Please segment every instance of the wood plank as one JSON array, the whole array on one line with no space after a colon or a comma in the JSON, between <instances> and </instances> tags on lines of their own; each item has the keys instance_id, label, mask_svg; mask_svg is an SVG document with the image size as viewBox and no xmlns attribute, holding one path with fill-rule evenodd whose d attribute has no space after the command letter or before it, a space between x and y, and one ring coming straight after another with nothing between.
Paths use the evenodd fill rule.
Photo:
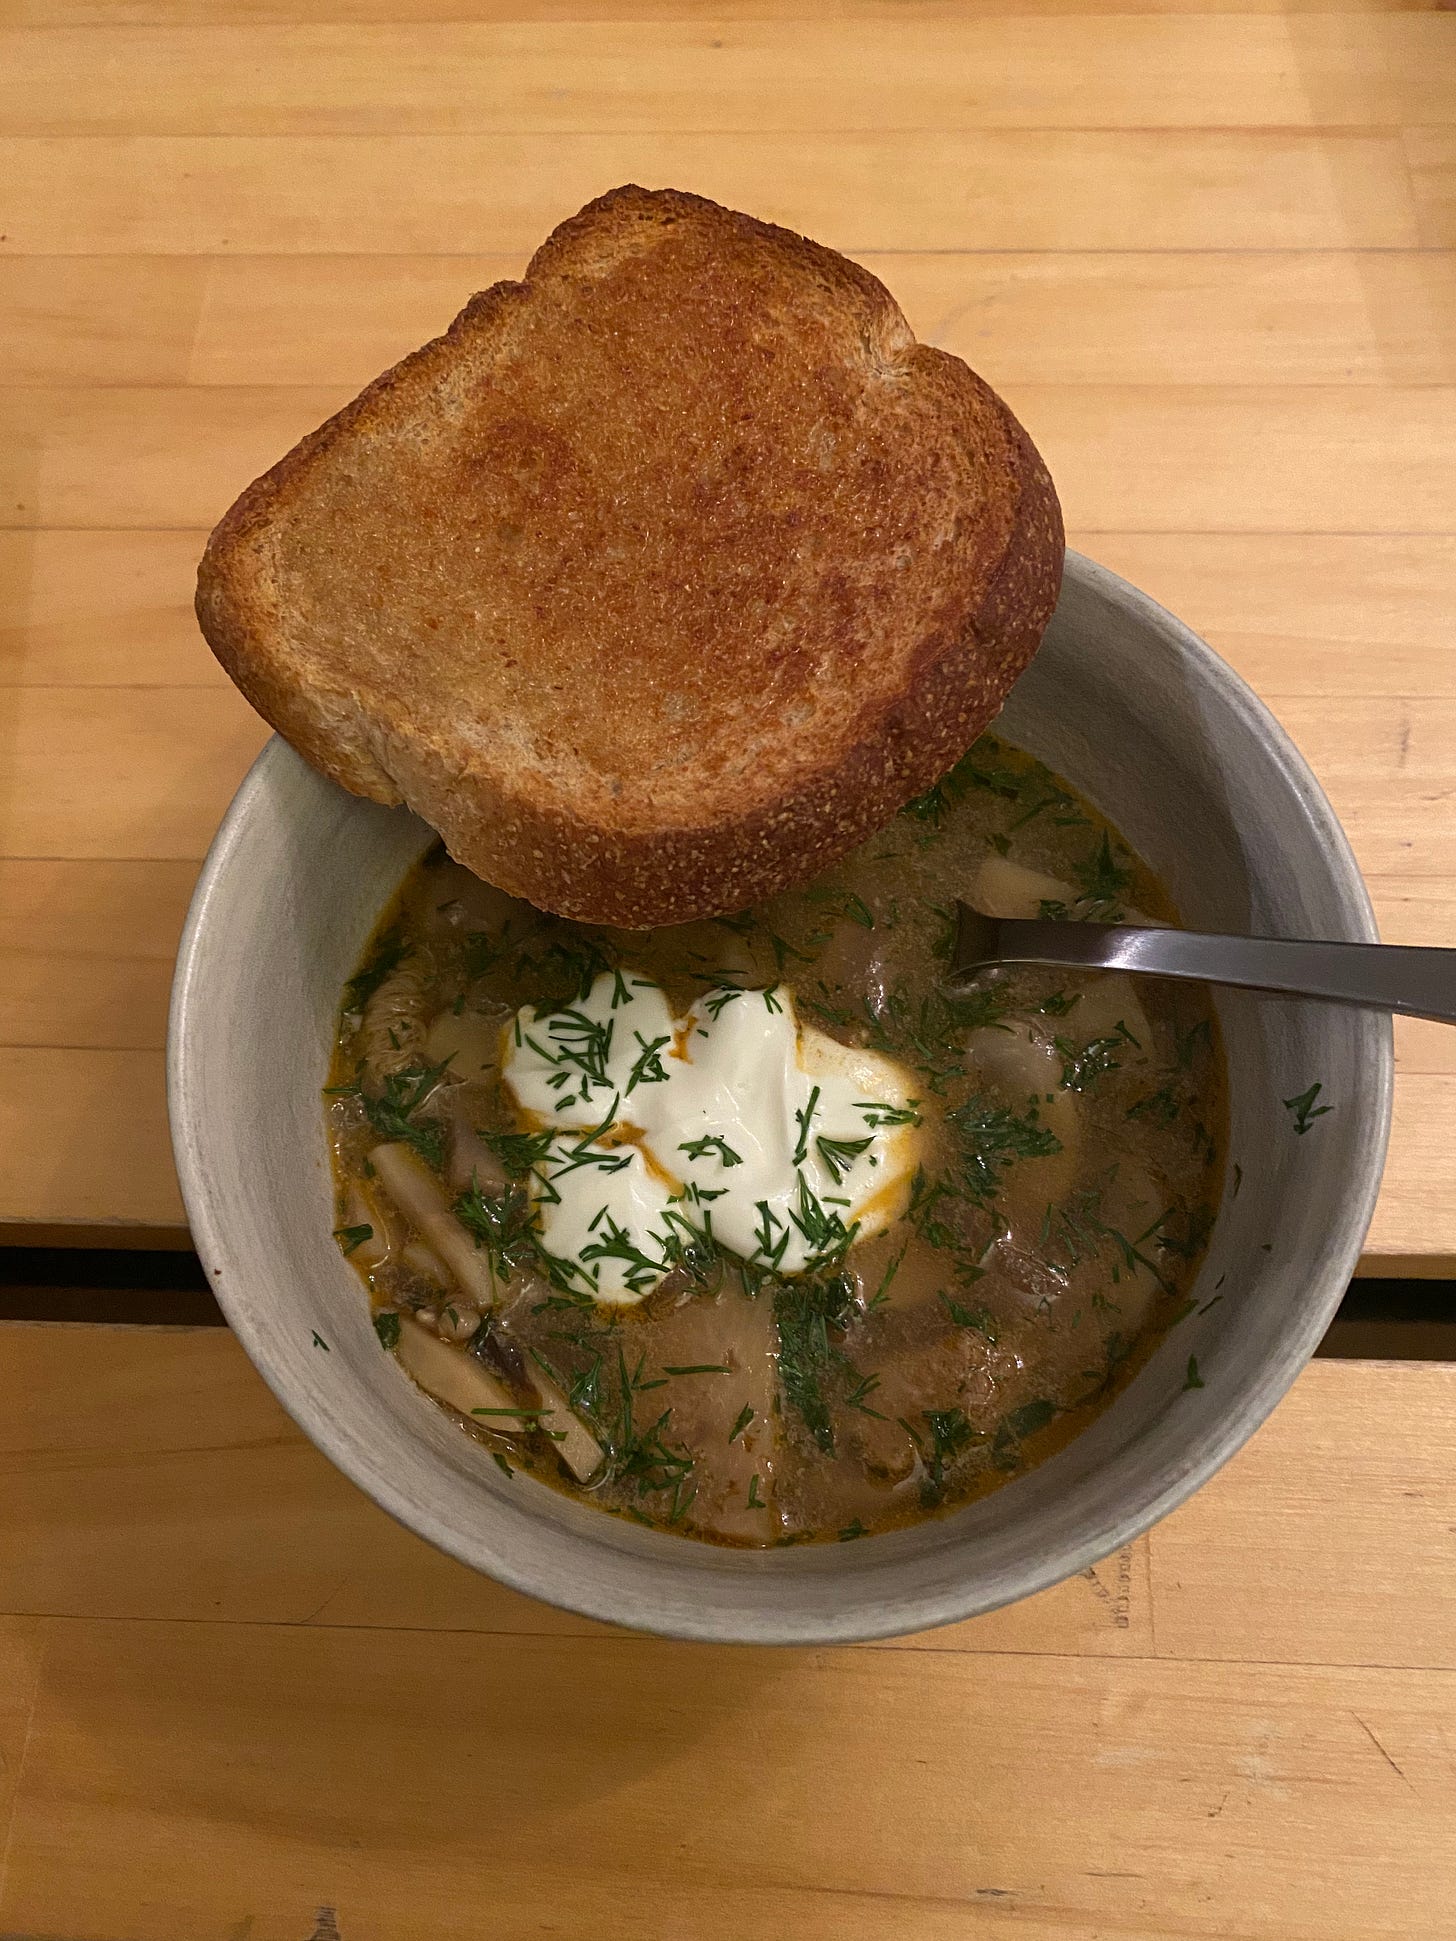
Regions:
<instances>
[{"instance_id":1,"label":"wood plank","mask_svg":"<svg viewBox=\"0 0 1456 1941\"><path fill-rule=\"evenodd\" d=\"M1428 248L1446 248L1456 245L1456 139L1449 130L1434 127L1407 130L1404 140L1421 241Z\"/></svg>"},{"instance_id":2,"label":"wood plank","mask_svg":"<svg viewBox=\"0 0 1456 1941\"><path fill-rule=\"evenodd\" d=\"M778 19L784 11L783 0L681 0L407 0L262 0L0 0L0 24L15 26L177 26L234 23L265 25L315 24L325 21L366 23L512 21L753 21ZM965 14L965 0L797 0L795 12L802 17L848 22L885 20L961 20ZM1070 18L1082 15L1201 15L1210 11L1208 0L1017 0L1005 9L1020 16ZM1331 0L1241 0L1218 10L1248 18L1263 15L1323 15L1332 11ZM1340 15L1439 12L1444 0L1339 0Z\"/></svg>"},{"instance_id":3,"label":"wood plank","mask_svg":"<svg viewBox=\"0 0 1456 1941\"><path fill-rule=\"evenodd\" d=\"M1056 479L1068 522L1096 545L1100 531L1450 532L1452 522L1447 453L1456 439L1456 387L1291 387L1003 386L1008 400L1039 444ZM220 387L19 388L0 392L0 524L12 527L206 527L216 520L240 489L351 395L347 389Z\"/></svg>"},{"instance_id":4,"label":"wood plank","mask_svg":"<svg viewBox=\"0 0 1456 1941\"><path fill-rule=\"evenodd\" d=\"M48 1228L47 1244L107 1242L126 1245L128 1229L143 1229L152 1245L154 1229L182 1229L185 1218L173 1168L166 1112L164 1058L158 1050L78 1049L0 1046L0 1147L7 1159L0 1173L0 1226Z\"/></svg>"},{"instance_id":5,"label":"wood plank","mask_svg":"<svg viewBox=\"0 0 1456 1941\"><path fill-rule=\"evenodd\" d=\"M0 392L0 526L211 527L244 485L283 455L299 438L348 400L347 390L80 388L65 389L21 388Z\"/></svg>"},{"instance_id":6,"label":"wood plank","mask_svg":"<svg viewBox=\"0 0 1456 1941\"><path fill-rule=\"evenodd\" d=\"M173 959L197 870L193 861L0 861L0 1045L160 1050L164 1045Z\"/></svg>"},{"instance_id":7,"label":"wood plank","mask_svg":"<svg viewBox=\"0 0 1456 1941\"><path fill-rule=\"evenodd\" d=\"M1445 1262L1441 1272L1450 1275L1453 1252L1443 1210L1456 1204L1456 1098L1448 1076L1421 1072L1397 1074L1391 1142L1381 1193L1363 1252L1367 1263L1382 1257L1388 1264L1379 1271L1428 1275L1437 1271L1431 1258Z\"/></svg>"},{"instance_id":8,"label":"wood plank","mask_svg":"<svg viewBox=\"0 0 1456 1941\"><path fill-rule=\"evenodd\" d=\"M1001 384L1245 384L1424 384L1456 381L1456 255L1440 252L1312 252L866 253L863 262L891 288L919 336L965 358ZM0 257L0 350L9 382L26 384L254 384L358 387L446 326L472 291L522 273L526 252L480 257Z\"/></svg>"},{"instance_id":9,"label":"wood plank","mask_svg":"<svg viewBox=\"0 0 1456 1941\"><path fill-rule=\"evenodd\" d=\"M1452 513L1447 453L1456 430L1456 388L1255 387L1208 390L1192 387L1006 387L1004 394L1039 446L1055 479L1068 522L1089 533L1101 528L1171 532L1198 530L1290 532L1450 532Z\"/></svg>"},{"instance_id":10,"label":"wood plank","mask_svg":"<svg viewBox=\"0 0 1456 1941\"><path fill-rule=\"evenodd\" d=\"M231 686L223 688L39 688L10 690L11 757L0 777L0 857L200 859L246 768L262 746L269 731Z\"/></svg>"},{"instance_id":11,"label":"wood plank","mask_svg":"<svg viewBox=\"0 0 1456 1941\"><path fill-rule=\"evenodd\" d=\"M230 1335L217 1330L67 1329L9 1323L0 1364L0 1419L6 1423L0 1469L0 1613L384 1627L498 1634L609 1635L608 1628L523 1598L447 1558L393 1522L331 1467L284 1414ZM1007 1611L900 1643L929 1649L1150 1655L1146 1543L1141 1541L1086 1574ZM80 1379L89 1403L80 1421L73 1400Z\"/></svg>"},{"instance_id":12,"label":"wood plank","mask_svg":"<svg viewBox=\"0 0 1456 1941\"><path fill-rule=\"evenodd\" d=\"M1456 538L1434 535L1344 535L1257 533L1088 533L1072 530L1068 539L1163 603L1209 641L1259 693L1310 699L1367 696L1456 699L1456 640L1450 625L1456 606Z\"/></svg>"},{"instance_id":13,"label":"wood plank","mask_svg":"<svg viewBox=\"0 0 1456 1941\"><path fill-rule=\"evenodd\" d=\"M5 1857L8 1853L14 1803L29 1747L45 1647L46 1628L39 1620L0 1618L0 1897L4 1890Z\"/></svg>"},{"instance_id":14,"label":"wood plank","mask_svg":"<svg viewBox=\"0 0 1456 1941\"><path fill-rule=\"evenodd\" d=\"M1456 93L1447 85L1456 21L1438 14L1315 15L1293 20L1222 15L1037 17L969 14L955 20L862 20L851 35L837 19L509 22L480 24L100 26L0 30L0 134L478 134L532 132L808 130L826 132L991 128L1355 127L1447 124L1456 118Z\"/></svg>"},{"instance_id":15,"label":"wood plank","mask_svg":"<svg viewBox=\"0 0 1456 1941\"><path fill-rule=\"evenodd\" d=\"M1401 1941L1445 1931L1456 1892L1456 1858L1447 1835L1456 1798L1447 1730L1456 1674L1250 1665L1233 1682L1222 1665L866 1651L760 1653L611 1638L486 1638L288 1627L52 1622L17 1803L0 1918L11 1932L195 1941L200 1934L292 1941L309 1930L402 1938L589 1932L610 1941L670 1933L705 1941L792 1929L808 1941L948 1941L1013 1925L1031 1941L1091 1941L1112 1933L1270 1941Z\"/></svg>"},{"instance_id":16,"label":"wood plank","mask_svg":"<svg viewBox=\"0 0 1456 1941\"><path fill-rule=\"evenodd\" d=\"M55 383L152 384L184 381L210 267L206 259L111 256L104 258L11 257L0 258L0 354L6 381L13 384Z\"/></svg>"},{"instance_id":17,"label":"wood plank","mask_svg":"<svg viewBox=\"0 0 1456 1941\"><path fill-rule=\"evenodd\" d=\"M810 144L791 134L515 134L495 136L61 137L0 139L1 248L12 254L486 253L531 250L562 217L619 181L674 182L802 230L852 254L878 249L1409 248L1422 240L1404 151L1396 134L1169 130L849 134Z\"/></svg>"},{"instance_id":18,"label":"wood plank","mask_svg":"<svg viewBox=\"0 0 1456 1941\"><path fill-rule=\"evenodd\" d=\"M64 1328L5 1323L0 1368L0 1615L293 1624L531 1635L607 1635L606 1628L526 1599L446 1558L387 1518L337 1472L284 1414L229 1333L212 1329ZM1189 1504L1098 1570L1095 1584L1079 1577L1012 1608L894 1644L923 1650L1166 1657L1456 1670L1456 1369L1432 1365L1315 1361L1249 1446Z\"/></svg>"},{"instance_id":19,"label":"wood plank","mask_svg":"<svg viewBox=\"0 0 1456 1941\"><path fill-rule=\"evenodd\" d=\"M1154 1530L1152 1541L1154 1612L1159 1653L1168 1657L1456 1668L1456 1368L1444 1365L1322 1362L1312 1364L1270 1422L1239 1455L1233 1468Z\"/></svg>"},{"instance_id":20,"label":"wood plank","mask_svg":"<svg viewBox=\"0 0 1456 1941\"><path fill-rule=\"evenodd\" d=\"M148 532L0 530L0 687L224 686L227 678L203 641L192 609L195 572L206 537L205 530Z\"/></svg>"}]
</instances>

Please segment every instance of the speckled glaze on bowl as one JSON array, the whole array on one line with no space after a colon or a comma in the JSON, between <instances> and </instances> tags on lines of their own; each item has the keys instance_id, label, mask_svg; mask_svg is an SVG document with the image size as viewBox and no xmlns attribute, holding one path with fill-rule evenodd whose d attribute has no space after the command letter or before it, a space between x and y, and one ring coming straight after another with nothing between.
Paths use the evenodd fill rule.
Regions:
<instances>
[{"instance_id":1,"label":"speckled glaze on bowl","mask_svg":"<svg viewBox=\"0 0 1456 1941\"><path fill-rule=\"evenodd\" d=\"M1181 1323L1119 1400L1064 1452L979 1503L914 1528L862 1541L748 1554L692 1543L609 1518L519 1475L511 1481L414 1388L376 1341L358 1278L337 1250L321 1101L338 995L386 898L430 838L418 820L346 796L274 739L244 782L208 855L183 938L172 1001L169 1082L176 1159L197 1249L234 1331L286 1409L329 1458L399 1520L459 1559L522 1591L600 1619L685 1638L803 1644L883 1637L958 1620L1029 1595L1099 1560L1182 1502L1240 1447L1283 1395L1318 1343L1353 1269L1375 1200L1387 1142L1393 1062L1389 1019L1381 1014L1241 993L1219 994L1231 1079L1231 1157L1242 1169L1241 1191L1228 1188L1195 1293L1219 1302ZM1302 759L1248 687L1182 624L1111 573L1074 554L1046 643L1008 702L999 729L1062 773L1106 812L1170 885L1189 927L1364 940L1376 935L1366 891L1338 822ZM1281 1102L1319 1080L1332 1110L1299 1138ZM1196 1355L1204 1387L1185 1389L1188 1356Z\"/></svg>"}]
</instances>

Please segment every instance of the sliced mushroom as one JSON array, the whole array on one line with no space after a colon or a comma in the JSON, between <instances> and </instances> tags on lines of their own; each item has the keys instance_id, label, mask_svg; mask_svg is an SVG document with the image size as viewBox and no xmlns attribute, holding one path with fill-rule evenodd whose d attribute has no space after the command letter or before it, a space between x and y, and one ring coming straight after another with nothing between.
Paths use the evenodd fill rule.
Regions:
<instances>
[{"instance_id":1,"label":"sliced mushroom","mask_svg":"<svg viewBox=\"0 0 1456 1941\"><path fill-rule=\"evenodd\" d=\"M361 1186L355 1184L350 1187L339 1231L367 1229L367 1236L348 1249L347 1258L367 1274L386 1264L400 1243L389 1212L383 1208L378 1197L371 1195Z\"/></svg>"},{"instance_id":2,"label":"sliced mushroom","mask_svg":"<svg viewBox=\"0 0 1456 1941\"><path fill-rule=\"evenodd\" d=\"M434 975L434 966L428 950L415 945L387 975L367 1001L360 1026L359 1043L367 1075L376 1083L425 1061L426 1043L425 1008Z\"/></svg>"},{"instance_id":3,"label":"sliced mushroom","mask_svg":"<svg viewBox=\"0 0 1456 1941\"><path fill-rule=\"evenodd\" d=\"M484 1115L486 1088L476 1083L451 1088L445 1101L450 1129L450 1157L447 1170L450 1187L457 1192L463 1192L477 1183L484 1192L498 1195L507 1189L509 1182L502 1162L480 1135L475 1121Z\"/></svg>"},{"instance_id":4,"label":"sliced mushroom","mask_svg":"<svg viewBox=\"0 0 1456 1941\"><path fill-rule=\"evenodd\" d=\"M1136 1064L1146 1060L1152 1046L1152 1028L1140 999L1134 979L1124 973L1116 972L1090 978L1082 985L1079 999L1058 1026L1060 1032L1078 1044L1118 1034L1119 1026L1123 1027L1136 1043L1122 1059L1122 1064Z\"/></svg>"},{"instance_id":5,"label":"sliced mushroom","mask_svg":"<svg viewBox=\"0 0 1456 1941\"><path fill-rule=\"evenodd\" d=\"M440 1180L406 1143L389 1143L374 1148L369 1156L382 1186L428 1246L443 1263L463 1291L482 1308L492 1306L497 1294L488 1254L481 1250L452 1212Z\"/></svg>"},{"instance_id":6,"label":"sliced mushroom","mask_svg":"<svg viewBox=\"0 0 1456 1941\"><path fill-rule=\"evenodd\" d=\"M468 1081L480 1079L499 1070L502 1026L506 1015L502 1008L491 1012L445 1009L434 1019L425 1038L424 1053L430 1065L449 1063L449 1076Z\"/></svg>"},{"instance_id":7,"label":"sliced mushroom","mask_svg":"<svg viewBox=\"0 0 1456 1941\"><path fill-rule=\"evenodd\" d=\"M417 1275L442 1289L448 1290L452 1285L452 1278L437 1254L420 1241L410 1241L402 1249L400 1255L401 1264Z\"/></svg>"},{"instance_id":8,"label":"sliced mushroom","mask_svg":"<svg viewBox=\"0 0 1456 1941\"><path fill-rule=\"evenodd\" d=\"M401 1315L396 1354L407 1371L426 1392L483 1426L503 1434L519 1435L536 1425L536 1412L522 1407L508 1389L471 1353L447 1344L409 1315Z\"/></svg>"},{"instance_id":9,"label":"sliced mushroom","mask_svg":"<svg viewBox=\"0 0 1456 1941\"><path fill-rule=\"evenodd\" d=\"M572 1408L565 1393L533 1358L527 1365L527 1379L536 1392L543 1411L542 1426L551 1436L557 1451L578 1482L587 1482L601 1468L605 1454L603 1448Z\"/></svg>"},{"instance_id":10,"label":"sliced mushroom","mask_svg":"<svg viewBox=\"0 0 1456 1941\"><path fill-rule=\"evenodd\" d=\"M1037 919L1043 915L1042 904L1054 904L1074 913L1083 893L1068 882L994 853L984 858L968 901L986 915L1003 919ZM1119 921L1145 925L1155 921L1131 905L1121 905Z\"/></svg>"},{"instance_id":11,"label":"sliced mushroom","mask_svg":"<svg viewBox=\"0 0 1456 1941\"><path fill-rule=\"evenodd\" d=\"M1034 1099L1037 1122L1059 1141L1061 1150L1043 1158L1014 1161L1005 1171L1000 1198L1007 1215L1024 1232L1039 1225L1048 1204L1060 1202L1070 1190L1082 1162L1082 1121L1076 1098L1062 1088L1062 1061L1053 1044L1036 1037L1027 1027L993 1028L974 1031L968 1041L968 1055L984 1080L1019 1114L1028 1112Z\"/></svg>"},{"instance_id":12,"label":"sliced mushroom","mask_svg":"<svg viewBox=\"0 0 1456 1941\"><path fill-rule=\"evenodd\" d=\"M1077 899L1078 891L1069 883L996 854L984 858L969 899L983 914L1002 919L1034 919L1040 917L1042 902L1053 903L1070 907Z\"/></svg>"}]
</instances>

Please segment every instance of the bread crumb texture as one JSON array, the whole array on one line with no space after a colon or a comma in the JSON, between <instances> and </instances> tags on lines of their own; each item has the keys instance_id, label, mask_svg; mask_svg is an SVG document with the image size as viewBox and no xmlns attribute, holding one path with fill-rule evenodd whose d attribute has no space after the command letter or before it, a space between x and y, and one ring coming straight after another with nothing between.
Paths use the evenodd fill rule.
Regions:
<instances>
[{"instance_id":1,"label":"bread crumb texture","mask_svg":"<svg viewBox=\"0 0 1456 1941\"><path fill-rule=\"evenodd\" d=\"M521 281L476 294L444 335L402 361L245 491L212 535L199 571L198 618L217 656L256 708L311 762L350 791L417 810L467 867L538 906L584 920L640 928L737 910L824 868L936 779L991 719L1040 640L1058 594L1064 545L1059 505L1042 462L1008 409L962 361L917 343L889 292L860 266L799 236L691 195L625 186L593 202L549 236Z\"/></svg>"}]
</instances>

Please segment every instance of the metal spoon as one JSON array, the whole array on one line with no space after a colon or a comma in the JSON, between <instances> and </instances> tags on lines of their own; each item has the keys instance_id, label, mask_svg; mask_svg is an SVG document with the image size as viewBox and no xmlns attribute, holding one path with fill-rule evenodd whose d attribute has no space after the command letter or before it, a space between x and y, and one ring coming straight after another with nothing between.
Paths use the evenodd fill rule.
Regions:
<instances>
[{"instance_id":1,"label":"metal spoon","mask_svg":"<svg viewBox=\"0 0 1456 1941\"><path fill-rule=\"evenodd\" d=\"M1261 938L1070 921L1020 920L990 918L958 901L956 937L949 982L964 983L982 969L1003 963L1026 963L1131 972L1302 995L1456 1023L1456 949Z\"/></svg>"}]
</instances>

